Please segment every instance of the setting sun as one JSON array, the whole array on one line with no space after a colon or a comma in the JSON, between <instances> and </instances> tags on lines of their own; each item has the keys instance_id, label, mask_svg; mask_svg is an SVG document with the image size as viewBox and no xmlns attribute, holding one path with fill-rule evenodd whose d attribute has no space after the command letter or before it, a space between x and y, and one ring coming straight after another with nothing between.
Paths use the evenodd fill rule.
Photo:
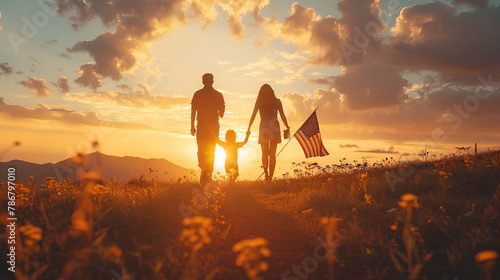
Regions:
<instances>
[{"instance_id":1,"label":"setting sun","mask_svg":"<svg viewBox=\"0 0 500 280\"><path fill-rule=\"evenodd\" d=\"M25 0L0 1L0 221L3 237L0 279L153 279L157 280L204 279L381 279L499 279L500 214L500 0Z\"/></svg>"},{"instance_id":2,"label":"setting sun","mask_svg":"<svg viewBox=\"0 0 500 280\"><path fill-rule=\"evenodd\" d=\"M224 149L218 145L216 146L215 157L215 163L214 163L216 167L221 169L224 170L225 161L226 155Z\"/></svg>"}]
</instances>

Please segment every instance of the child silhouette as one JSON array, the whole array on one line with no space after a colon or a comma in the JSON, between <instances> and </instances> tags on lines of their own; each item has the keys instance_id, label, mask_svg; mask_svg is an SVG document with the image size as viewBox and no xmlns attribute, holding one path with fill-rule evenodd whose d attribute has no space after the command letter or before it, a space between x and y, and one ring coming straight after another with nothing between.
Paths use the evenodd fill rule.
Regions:
<instances>
[{"instance_id":1,"label":"child silhouette","mask_svg":"<svg viewBox=\"0 0 500 280\"><path fill-rule=\"evenodd\" d=\"M226 131L225 137L226 143L218 139L217 143L224 149L226 156L225 162L225 166L226 174L231 182L235 181L239 174L238 167L238 149L243 147L248 141L250 135L250 131L247 131L245 140L242 142L236 142L236 132L230 129Z\"/></svg>"}]
</instances>

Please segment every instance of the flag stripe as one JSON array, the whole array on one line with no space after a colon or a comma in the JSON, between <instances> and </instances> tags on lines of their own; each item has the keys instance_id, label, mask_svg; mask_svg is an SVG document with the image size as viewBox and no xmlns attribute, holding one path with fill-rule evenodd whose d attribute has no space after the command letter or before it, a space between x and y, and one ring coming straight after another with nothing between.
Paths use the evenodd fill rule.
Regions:
<instances>
[{"instance_id":1,"label":"flag stripe","mask_svg":"<svg viewBox=\"0 0 500 280\"><path fill-rule=\"evenodd\" d=\"M323 156L329 155L322 141L316 114L314 111L306 121L300 128L295 135L295 137L298 141L305 154L306 158L312 157Z\"/></svg>"},{"instance_id":2,"label":"flag stripe","mask_svg":"<svg viewBox=\"0 0 500 280\"><path fill-rule=\"evenodd\" d=\"M315 154L320 154L321 148L319 142L318 135L320 134L316 134L316 135L312 137L314 141L314 144Z\"/></svg>"},{"instance_id":3,"label":"flag stripe","mask_svg":"<svg viewBox=\"0 0 500 280\"><path fill-rule=\"evenodd\" d=\"M304 144L306 147L308 151L308 157L309 157L313 156L314 152L314 150L312 144L308 141L307 137L304 136Z\"/></svg>"},{"instance_id":4,"label":"flag stripe","mask_svg":"<svg viewBox=\"0 0 500 280\"><path fill-rule=\"evenodd\" d=\"M306 158L311 156L311 153L309 148L306 143L307 143L307 139L305 137L302 132L299 131L296 136L297 139L303 150L306 155Z\"/></svg>"},{"instance_id":5,"label":"flag stripe","mask_svg":"<svg viewBox=\"0 0 500 280\"><path fill-rule=\"evenodd\" d=\"M310 138L311 140L310 142L313 148L313 154L316 155L318 154L318 150L316 138L316 135L315 135Z\"/></svg>"},{"instance_id":6,"label":"flag stripe","mask_svg":"<svg viewBox=\"0 0 500 280\"><path fill-rule=\"evenodd\" d=\"M311 157L312 157L314 152L312 148L311 144L305 136L301 133L302 143L303 146L307 152L305 152L306 154L306 158Z\"/></svg>"}]
</instances>

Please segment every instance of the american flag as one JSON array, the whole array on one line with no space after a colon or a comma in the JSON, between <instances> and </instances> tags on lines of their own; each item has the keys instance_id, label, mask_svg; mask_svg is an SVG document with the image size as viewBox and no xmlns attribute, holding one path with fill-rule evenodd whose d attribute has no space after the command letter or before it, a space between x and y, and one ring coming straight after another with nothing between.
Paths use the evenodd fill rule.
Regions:
<instances>
[{"instance_id":1,"label":"american flag","mask_svg":"<svg viewBox=\"0 0 500 280\"><path fill-rule=\"evenodd\" d=\"M329 155L324 146L322 142L317 118L315 110L311 115L300 128L294 136L295 136L303 150L305 154L306 158L313 157L321 156L325 156Z\"/></svg>"}]
</instances>

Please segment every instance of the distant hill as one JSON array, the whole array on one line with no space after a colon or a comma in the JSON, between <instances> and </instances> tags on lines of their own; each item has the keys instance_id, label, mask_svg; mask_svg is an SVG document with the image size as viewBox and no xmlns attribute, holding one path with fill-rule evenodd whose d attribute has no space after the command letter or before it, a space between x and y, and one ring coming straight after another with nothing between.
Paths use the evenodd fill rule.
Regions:
<instances>
[{"instance_id":1,"label":"distant hill","mask_svg":"<svg viewBox=\"0 0 500 280\"><path fill-rule=\"evenodd\" d=\"M89 172L96 171L100 166L103 178L115 178L120 181L126 181L143 176L145 178L157 178L161 180L177 179L184 176L191 177L194 170L185 168L163 159L147 159L129 156L121 157L107 155L96 152L91 154L87 155L87 165L83 167L82 172ZM0 162L0 170L5 170L4 174L0 174L0 180L5 181L6 170L10 167L16 167L16 179L21 181L28 180L32 175L39 185L45 177L55 177L57 181L68 179L75 180L77 176L76 165L69 158L56 163L37 164L20 160L14 160L7 162Z\"/></svg>"}]
</instances>

